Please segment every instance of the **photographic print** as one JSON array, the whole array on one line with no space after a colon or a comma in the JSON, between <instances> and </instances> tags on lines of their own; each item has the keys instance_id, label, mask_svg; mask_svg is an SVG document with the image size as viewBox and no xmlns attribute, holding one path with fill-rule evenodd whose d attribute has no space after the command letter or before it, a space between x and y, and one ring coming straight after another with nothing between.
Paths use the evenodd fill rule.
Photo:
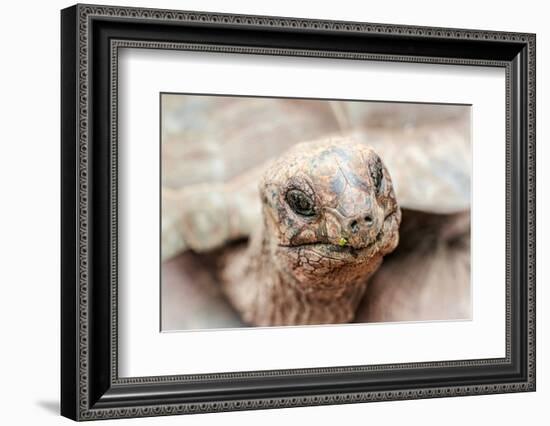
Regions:
<instances>
[{"instance_id":1,"label":"photographic print","mask_svg":"<svg viewBox=\"0 0 550 426\"><path fill-rule=\"evenodd\" d=\"M472 176L471 105L406 103L371 101L257 97L207 94L160 93L161 180L161 331L176 331L251 327L323 325L351 323L468 320L472 318L470 266L470 217Z\"/></svg>"}]
</instances>

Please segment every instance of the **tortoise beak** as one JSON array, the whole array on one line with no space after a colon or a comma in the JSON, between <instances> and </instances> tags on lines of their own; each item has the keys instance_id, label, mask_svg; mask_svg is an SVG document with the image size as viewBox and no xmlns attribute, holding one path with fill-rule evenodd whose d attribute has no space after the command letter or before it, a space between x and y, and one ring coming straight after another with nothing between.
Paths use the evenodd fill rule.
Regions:
<instances>
[{"instance_id":1,"label":"tortoise beak","mask_svg":"<svg viewBox=\"0 0 550 426\"><path fill-rule=\"evenodd\" d=\"M383 217L372 209L367 209L357 212L352 216L343 215L339 209L327 208L325 212L326 232L327 241L332 244L342 247L351 247L357 249L363 248L368 246L375 241L381 230L383 223Z\"/></svg>"}]
</instances>

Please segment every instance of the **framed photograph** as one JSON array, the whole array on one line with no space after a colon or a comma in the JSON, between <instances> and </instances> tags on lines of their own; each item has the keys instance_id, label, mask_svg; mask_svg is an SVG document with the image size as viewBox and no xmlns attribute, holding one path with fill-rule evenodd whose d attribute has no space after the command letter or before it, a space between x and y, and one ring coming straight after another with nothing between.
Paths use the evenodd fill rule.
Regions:
<instances>
[{"instance_id":1,"label":"framed photograph","mask_svg":"<svg viewBox=\"0 0 550 426\"><path fill-rule=\"evenodd\" d=\"M61 11L62 89L62 156L61 414L75 420L84 420L486 394L535 390L535 35L487 31L85 5L77 5Z\"/></svg>"}]
</instances>

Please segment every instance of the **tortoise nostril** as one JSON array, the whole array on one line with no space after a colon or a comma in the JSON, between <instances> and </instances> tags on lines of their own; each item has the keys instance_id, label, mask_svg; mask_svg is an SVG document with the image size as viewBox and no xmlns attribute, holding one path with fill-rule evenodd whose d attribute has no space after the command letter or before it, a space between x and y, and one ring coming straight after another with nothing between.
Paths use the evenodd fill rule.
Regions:
<instances>
[{"instance_id":1,"label":"tortoise nostril","mask_svg":"<svg viewBox=\"0 0 550 426\"><path fill-rule=\"evenodd\" d=\"M350 224L351 231L354 233L357 233L359 230L359 226L357 221L355 220L353 220Z\"/></svg>"},{"instance_id":2,"label":"tortoise nostril","mask_svg":"<svg viewBox=\"0 0 550 426\"><path fill-rule=\"evenodd\" d=\"M370 225L371 223L372 225L373 219L370 215L369 215L368 215L364 217L365 222Z\"/></svg>"}]
</instances>

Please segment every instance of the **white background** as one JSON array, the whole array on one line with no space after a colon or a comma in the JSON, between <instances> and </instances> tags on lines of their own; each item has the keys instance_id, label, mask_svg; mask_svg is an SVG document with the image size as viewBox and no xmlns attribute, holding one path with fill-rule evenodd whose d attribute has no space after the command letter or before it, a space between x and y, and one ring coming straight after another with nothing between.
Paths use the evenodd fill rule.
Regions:
<instances>
[{"instance_id":1,"label":"white background","mask_svg":"<svg viewBox=\"0 0 550 426\"><path fill-rule=\"evenodd\" d=\"M2 55L0 98L2 110L0 169L2 204L0 227L1 288L0 307L2 342L0 369L1 416L3 424L68 424L68 420L58 417L59 367L59 9L71 4L63 1L27 2L3 4L1 25ZM538 389L536 393L306 408L149 419L119 420L120 424L182 424L199 425L228 424L248 425L314 422L319 425L349 422L396 424L449 425L476 424L483 421L504 425L545 424L548 420L548 402L550 398L549 316L550 294L546 286L549 278L550 230L544 219L550 216L550 202L543 188L550 186L549 154L549 126L544 118L550 114L547 77L550 73L550 32L546 20L548 14L542 1L462 1L449 3L421 1L363 2L341 0L337 2L301 2L280 0L263 2L210 0L194 1L140 1L122 2L128 5L349 20L534 32L538 33L537 44L538 167L537 239L538 277L537 309L538 321ZM104 0L108 4L120 3Z\"/></svg>"},{"instance_id":2,"label":"white background","mask_svg":"<svg viewBox=\"0 0 550 426\"><path fill-rule=\"evenodd\" d=\"M125 49L119 55L119 157L124 160L119 164L121 203L119 213L120 232L119 237L119 373L122 377L210 373L225 371L261 370L463 359L496 358L505 356L505 132L505 72L497 68L330 60L326 59L231 55L199 52L160 51ZM159 333L158 327L160 290L159 277L159 207L152 200L159 200L159 110L158 93L167 91L184 93L203 92L247 95L313 97L472 104L473 175L472 208L472 281L473 317L471 321L451 321L373 324L352 324L317 327L250 328L197 332ZM223 357L219 357L219 348L225 348Z\"/></svg>"}]
</instances>

